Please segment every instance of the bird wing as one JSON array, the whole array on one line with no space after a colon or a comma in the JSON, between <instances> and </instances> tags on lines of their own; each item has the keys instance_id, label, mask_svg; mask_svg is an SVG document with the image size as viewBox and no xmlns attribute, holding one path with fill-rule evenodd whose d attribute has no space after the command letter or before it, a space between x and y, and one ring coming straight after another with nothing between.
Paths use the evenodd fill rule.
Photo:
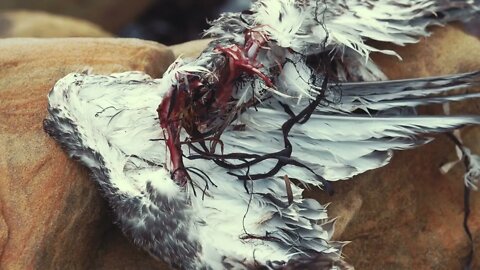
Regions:
<instances>
[{"instance_id":1,"label":"bird wing","mask_svg":"<svg viewBox=\"0 0 480 270\"><path fill-rule=\"evenodd\" d=\"M164 84L170 83L167 76L161 80L153 80L146 75L133 72L108 75L71 74L57 82L49 95L49 113L44 124L45 130L58 141L72 158L79 161L91 170L93 179L99 184L104 195L113 209L119 226L127 236L154 256L182 269L198 269L207 266L217 270L235 266L243 269L256 265L283 266L289 259L321 254L328 260L339 260L343 243L330 241L333 231L333 222L327 216L326 207L311 199L302 198L302 189L290 183L288 179L275 176L248 182L238 180L225 169L208 160L186 160L185 164L193 176L190 184L184 190L172 181L168 170L169 158L156 113L156 109L164 94ZM188 146L183 151L188 154Z\"/></svg>"},{"instance_id":2,"label":"bird wing","mask_svg":"<svg viewBox=\"0 0 480 270\"><path fill-rule=\"evenodd\" d=\"M268 42L264 45L272 52L263 57L260 53L259 62L268 69L283 61L282 57L286 49L304 55L316 55L322 53L327 53L329 57L328 61L335 63L339 80L346 81L385 80L386 76L369 60L369 53L378 52L402 57L392 50L379 49L370 40L402 45L418 42L419 38L429 36L428 26L439 25L453 21L467 21L480 12L480 0L412 0L393 1L387 0L307 0L303 1L293 0L258 0L253 2L252 8L242 13L225 13L211 23L211 27L205 32L206 35L215 38L214 45L246 44L246 33L257 32Z\"/></svg>"},{"instance_id":3,"label":"bird wing","mask_svg":"<svg viewBox=\"0 0 480 270\"><path fill-rule=\"evenodd\" d=\"M432 133L447 132L468 124L479 124L480 116L417 115L413 107L435 103L442 103L480 97L479 92L461 93L452 91L480 85L480 72L472 72L463 74L415 79L369 82L330 84L332 97L335 92L340 92L340 99L335 102L325 103L318 106L305 124L295 124L288 137L292 145L292 159L307 166L310 170L296 166L285 166L278 172L311 184L319 183L318 175L331 181L347 179L371 169L386 165L390 161L394 150L409 149L432 141L429 137ZM243 133L236 130L229 130L222 136L225 152L246 152L261 155L282 150L285 146L282 125L294 115L298 114L311 103L311 99L294 99L289 105L281 104L287 100L277 100L266 102L254 109L240 114L238 122L246 126ZM273 165L264 163L264 167L250 168L251 171L264 171Z\"/></svg>"},{"instance_id":4,"label":"bird wing","mask_svg":"<svg viewBox=\"0 0 480 270\"><path fill-rule=\"evenodd\" d=\"M113 209L118 223L125 234L153 255L179 268L195 269L207 266L220 269L233 265L246 268L256 264L282 267L289 260L297 263L306 258L315 258L315 262L339 260L344 243L331 241L334 226L326 211L326 207L313 200L301 198L303 189L291 183L289 178L321 186L318 176L328 180L346 179L362 172L388 164L393 150L410 148L430 141L417 135L451 130L466 124L480 123L480 116L449 116L383 115L326 113L319 109L312 114L306 124L295 123L288 137L292 146L291 164L283 167L275 174L251 181L241 181L237 175L256 175L269 170L278 160L274 158L240 169L227 169L206 158L198 159L188 146L184 145L185 164L193 176L190 185L183 189L170 179L169 158L155 110L170 84L169 75L158 81L140 73L130 72L107 76L80 74L71 74L56 83L49 96L49 113L44 125L47 132L62 144L71 157L87 166ZM285 148L282 126L292 115L279 109L277 100L246 110L222 135L223 154L243 153L263 155ZM434 89L448 89L452 87L462 87L478 79L477 72L460 75L404 81L359 84L363 96L382 94L385 86L385 93L403 99L403 92L430 86ZM345 84L345 92L354 89L356 84ZM291 106L294 113L306 104L300 103L297 107ZM236 160L237 164L246 160Z\"/></svg>"},{"instance_id":5,"label":"bird wing","mask_svg":"<svg viewBox=\"0 0 480 270\"><path fill-rule=\"evenodd\" d=\"M365 43L366 40L374 40L401 45L417 42L419 37L428 36L429 33L426 28L431 25L436 25L459 19L463 20L468 18L479 11L479 0L464 1L428 0L403 0L399 1L381 0L314 0L306 1L286 0L282 1L272 0L254 1L252 9L256 11L253 21L257 25L272 26L266 28L273 40L282 47L291 48L300 52L319 52L313 48L333 46L338 47L341 51L348 49L355 51L367 58L370 52L375 51L397 55L391 50L380 50L369 44Z\"/></svg>"}]
</instances>

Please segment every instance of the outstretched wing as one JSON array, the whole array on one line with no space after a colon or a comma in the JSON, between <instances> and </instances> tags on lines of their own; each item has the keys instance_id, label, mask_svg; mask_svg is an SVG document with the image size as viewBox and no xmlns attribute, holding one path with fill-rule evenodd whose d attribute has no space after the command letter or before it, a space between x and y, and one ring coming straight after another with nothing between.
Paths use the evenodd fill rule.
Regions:
<instances>
[{"instance_id":1,"label":"outstretched wing","mask_svg":"<svg viewBox=\"0 0 480 270\"><path fill-rule=\"evenodd\" d=\"M219 269L234 265L247 268L257 264L282 267L289 260L297 264L310 258L317 263L326 260L325 268L339 258L343 243L332 242L333 223L328 218L325 207L313 200L302 198L302 189L290 183L290 177L319 186L317 174L329 180L345 179L361 172L387 164L393 149L405 149L425 143L429 140L416 138L418 134L446 131L467 124L480 122L480 117L464 116L424 116L406 115L392 116L348 115L322 112L322 107L310 117L307 125L295 124L289 137L292 147L292 165L282 167L276 174L252 181L241 181L230 173L250 175L260 174L270 169L277 160L273 159L258 163L246 169L226 169L207 159L186 160L186 165L194 176L191 184L185 191L172 181L168 172L168 156L155 110L164 93L164 83L170 83L167 79L153 80L145 75L130 72L108 76L72 74L59 81L49 95L49 115L45 122L46 131L60 142L70 155L89 168L115 212L117 221L124 232L153 255L179 268L195 269L207 266ZM262 155L285 148L281 125L292 116L278 109L274 101L245 112L221 137L225 153L236 152ZM379 89L386 87L385 93L403 99L406 91L416 91L422 89L447 89L466 86L479 81L477 72L447 77L363 84L359 91L364 98L380 94ZM345 92L355 88L354 84L345 84ZM291 105L294 114L299 109ZM186 144L183 152L190 152ZM305 164L309 169L295 164Z\"/></svg>"},{"instance_id":2,"label":"outstretched wing","mask_svg":"<svg viewBox=\"0 0 480 270\"><path fill-rule=\"evenodd\" d=\"M403 0L399 1L383 0L326 0L309 0L305 1L289 0L280 1L274 0L255 1L252 9L256 12L253 16L256 24L267 26L266 30L275 41L282 47L291 48L299 52L313 53L320 45L338 47L341 51L346 48L356 51L361 55L368 58L368 53L379 50L364 42L367 40L374 40L402 45L417 42L419 37L429 35L426 28L431 25L436 25L454 20L463 20L478 12L478 0L459 1L433 0ZM396 54L392 51L381 50L385 53Z\"/></svg>"},{"instance_id":3,"label":"outstretched wing","mask_svg":"<svg viewBox=\"0 0 480 270\"><path fill-rule=\"evenodd\" d=\"M295 114L299 113L314 100L319 91L324 91L329 104L317 107L306 124L293 126L289 139L293 149L290 160L283 162L288 164L277 171L310 183L318 183L319 179L335 180L346 179L370 169L386 165L392 156L392 150L406 149L420 145L431 140L417 135L451 130L468 123L478 123L478 117L458 116L453 117L435 116L417 116L414 112L414 106L480 97L478 93L457 94L451 90L479 85L479 72L433 78L372 82L343 82L347 80L353 81L386 79L382 72L368 60L369 53L378 50L365 42L369 39L402 45L416 42L420 36L428 36L427 26L455 20L466 20L479 11L479 1L434 1L430 0L400 1L377 0L373 1L327 1L263 0L254 2L251 12L242 15L227 14L220 18L207 33L243 44L242 35L245 31L265 31L270 49L258 58L262 66L275 70L275 65L282 65L279 74L275 74L276 91L291 97L276 95L277 101L264 102L258 109L245 112L238 118L238 125L244 125L248 136L240 135L239 131L227 132L221 137L225 144L226 153L241 151L262 156L288 147L281 129L283 124ZM323 80L330 75L314 69L307 62L305 55L319 54L327 51L329 56L318 60L333 63L336 79L341 83L329 85L328 89L322 89L315 81ZM250 174L272 173L279 161L270 157L262 166L248 168ZM392 50L381 53L395 54Z\"/></svg>"},{"instance_id":4,"label":"outstretched wing","mask_svg":"<svg viewBox=\"0 0 480 270\"><path fill-rule=\"evenodd\" d=\"M331 61L336 63L338 78L343 81L377 80L386 78L384 74L373 64L369 60L369 53L374 52L380 52L401 57L395 51L379 49L369 42L373 40L401 45L415 43L422 37L429 36L428 26L437 25L457 20L464 21L468 20L480 12L480 0L411 0L394 1L388 0L283 0L258 0L253 2L252 9L243 13L226 13L221 15L219 19L212 22L212 27L206 31L206 35L213 37L219 42L245 44L245 33L254 31L260 33L268 40L267 46L273 48L272 55L268 56L266 61L261 61L263 66L270 67L283 60L277 58L283 54L278 48L283 48L304 55L312 55L327 52Z\"/></svg>"},{"instance_id":5,"label":"outstretched wing","mask_svg":"<svg viewBox=\"0 0 480 270\"><path fill-rule=\"evenodd\" d=\"M325 269L330 269L332 261L339 260L343 243L329 241L333 232L333 222L327 218L326 208L314 200L301 198L303 190L282 177L268 177L255 181L244 182L229 174L227 170L208 160L187 160L186 165L193 177L191 184L183 189L173 182L168 171L169 159L155 110L165 93L163 84L169 84L168 76L161 80L154 80L143 74L129 72L108 76L77 74L71 74L56 83L49 96L49 114L45 121L45 130L64 147L71 157L78 160L90 169L116 215L116 220L123 232L154 256L166 261L176 268L185 269L201 269L206 266L215 269L233 269L253 268L260 265L280 268L290 260L295 260L297 264L309 264L309 257L317 263L326 262ZM256 134L247 132L248 136Z\"/></svg>"},{"instance_id":6,"label":"outstretched wing","mask_svg":"<svg viewBox=\"0 0 480 270\"><path fill-rule=\"evenodd\" d=\"M305 124L295 124L288 137L292 146L292 157L296 162L306 165L310 170L294 165L282 167L279 173L313 184L318 183L318 175L330 181L346 179L366 171L386 165L390 160L394 150L408 149L430 142L429 134L453 130L467 124L479 124L480 116L417 115L413 107L434 103L442 103L480 97L478 92L459 94L453 90L480 85L480 71L456 75L416 79L388 81L349 83L329 85L336 89L328 92L341 91L341 99L336 103L328 103L318 106ZM222 139L225 145L224 152L244 152L262 155L282 150L285 146L282 125L295 114L300 113L312 100L294 100L285 111L285 100L264 103L255 109L248 110L239 117L238 124L245 125L244 131L230 130L224 133ZM250 168L250 172L265 172L272 168L274 164L265 162L262 166Z\"/></svg>"}]
</instances>

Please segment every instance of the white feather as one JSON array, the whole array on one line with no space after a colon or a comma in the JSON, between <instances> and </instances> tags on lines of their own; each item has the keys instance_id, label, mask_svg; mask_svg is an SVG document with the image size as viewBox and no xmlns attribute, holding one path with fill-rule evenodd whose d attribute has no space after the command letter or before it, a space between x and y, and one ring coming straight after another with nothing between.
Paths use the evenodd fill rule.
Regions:
<instances>
[{"instance_id":1,"label":"white feather","mask_svg":"<svg viewBox=\"0 0 480 270\"><path fill-rule=\"evenodd\" d=\"M86 166L108 172L112 187L118 189L115 194L141 198L142 204L151 207L161 207L149 199L147 187L149 183L158 193L172 200L183 199L190 201L191 207L188 212L190 222L186 224L192 240L198 241L202 247L202 253L198 255L199 265L207 265L215 269L220 269L223 256L241 261L254 259L264 263L271 260L287 260L298 255L292 237L284 234L284 230L300 227L305 229L311 239L322 239L309 248L326 253L339 253L338 249L328 243L333 232L324 230L323 226L315 226L316 222L326 223L328 219L325 208L317 203L302 198L302 189L292 185L294 203L286 208L280 207L262 196L269 193L288 206L286 190L282 179L272 178L252 182L247 186L252 194L245 193L244 184L213 163L204 160L186 161L186 166L192 166L207 173L218 187L210 186L203 197L202 192L206 183L194 177L194 184L197 195L193 195L193 189L189 188L187 192L182 191L171 179L165 167L152 166L142 161L147 161L163 165L168 158L163 140L157 140L163 136L155 115L157 104L165 92L163 80L152 80L145 75L130 72L108 76L90 76L78 74L71 74L58 82L49 96L50 110L60 112L55 116L74 122L79 136L85 148L90 148L105 161L104 167L93 160L86 160L89 156L80 156ZM267 233L283 239L283 244L259 240L239 240L246 233L263 236ZM130 221L134 227L142 227L143 219L148 217L148 212ZM140 243L148 250L149 242ZM110 201L115 209L116 201ZM307 213L316 213L311 218ZM153 237L157 241L166 241L161 239ZM109 109L105 110L107 102Z\"/></svg>"}]
</instances>

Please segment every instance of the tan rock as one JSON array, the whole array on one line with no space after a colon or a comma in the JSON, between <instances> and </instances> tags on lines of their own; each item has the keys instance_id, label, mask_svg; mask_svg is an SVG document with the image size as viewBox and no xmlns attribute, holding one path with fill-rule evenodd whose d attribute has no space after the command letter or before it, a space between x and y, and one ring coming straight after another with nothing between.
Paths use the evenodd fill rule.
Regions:
<instances>
[{"instance_id":1,"label":"tan rock","mask_svg":"<svg viewBox=\"0 0 480 270\"><path fill-rule=\"evenodd\" d=\"M95 185L88 177L88 172L75 162L70 160L54 141L43 132L42 121L46 114L47 101L46 96L49 90L57 80L69 73L91 67L95 73L107 73L130 70L144 71L155 77L159 77L173 60L173 53L164 46L156 43L130 39L94 39L79 38L75 39L0 39L0 133L0 214L0 269L90 269L98 249L102 245L102 237L112 221L107 217L108 210ZM139 253L143 260L152 260L145 253Z\"/></svg>"},{"instance_id":2,"label":"tan rock","mask_svg":"<svg viewBox=\"0 0 480 270\"><path fill-rule=\"evenodd\" d=\"M468 240L462 227L463 217L463 166L458 165L446 175L440 174L439 167L444 163L455 159L454 146L445 136L438 136L437 141L413 150L396 153L391 164L383 168L368 172L350 181L345 181L333 184L336 193L332 198L316 192L308 194L317 198L322 202L332 202L329 208L331 216L340 215L339 222L341 230L337 230L336 238L353 241L345 249L346 259L359 269L461 269L463 260L468 251ZM418 44L404 47L388 46L398 52L405 59L401 62L390 56L373 55L373 59L380 64L385 73L392 79L447 74L480 70L480 39L467 35L458 27L450 26L445 28L435 28L431 37L424 39ZM471 201L472 213L469 224L475 239L477 264L473 269L479 269L480 229L480 198L478 192L473 192ZM476 153L480 153L480 127L463 129L462 135L467 145ZM457 114L462 113L480 114L478 100L453 104L452 111ZM429 107L423 111L440 112L440 107Z\"/></svg>"},{"instance_id":3,"label":"tan rock","mask_svg":"<svg viewBox=\"0 0 480 270\"><path fill-rule=\"evenodd\" d=\"M117 227L108 230L100 248L95 263L92 267L93 269L102 270L130 269L133 270L137 269L148 270L168 270L170 269L166 264L153 259L147 254L130 243Z\"/></svg>"},{"instance_id":4,"label":"tan rock","mask_svg":"<svg viewBox=\"0 0 480 270\"><path fill-rule=\"evenodd\" d=\"M13 37L110 37L111 34L101 29L101 28L90 22L65 16L56 15L35 11L5 11L0 13L0 38Z\"/></svg>"},{"instance_id":5,"label":"tan rock","mask_svg":"<svg viewBox=\"0 0 480 270\"><path fill-rule=\"evenodd\" d=\"M435 28L431 36L427 38L422 38L418 44L403 47L399 46L389 46L389 48L395 50L404 59L400 62L396 57L377 54L372 55L373 60L382 67L383 71L391 78L404 78L416 76L429 76L445 74L451 74L457 72L465 72L479 69L480 63L479 38L464 33L461 25L458 24L442 28Z\"/></svg>"},{"instance_id":6,"label":"tan rock","mask_svg":"<svg viewBox=\"0 0 480 270\"><path fill-rule=\"evenodd\" d=\"M200 39L198 40L190 41L183 43L170 46L170 48L174 53L176 57L189 58L194 58L198 57L201 53L207 46L212 40L213 39Z\"/></svg>"},{"instance_id":7,"label":"tan rock","mask_svg":"<svg viewBox=\"0 0 480 270\"><path fill-rule=\"evenodd\" d=\"M92 22L111 32L116 32L123 27L132 21L152 3L152 0L137 0L133 1L127 0L105 0L87 1L65 0L45 0L41 1L33 0L2 0L0 3L0 10L32 10L45 11L52 14L66 15L72 17L84 19Z\"/></svg>"}]
</instances>

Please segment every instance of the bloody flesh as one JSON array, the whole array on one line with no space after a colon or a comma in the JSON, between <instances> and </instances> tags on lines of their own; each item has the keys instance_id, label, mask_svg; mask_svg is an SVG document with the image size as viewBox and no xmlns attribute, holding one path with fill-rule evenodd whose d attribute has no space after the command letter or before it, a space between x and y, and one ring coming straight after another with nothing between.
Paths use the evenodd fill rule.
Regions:
<instances>
[{"instance_id":1,"label":"bloody flesh","mask_svg":"<svg viewBox=\"0 0 480 270\"><path fill-rule=\"evenodd\" d=\"M166 144L170 153L171 163L172 163L171 176L181 187L185 186L190 178L188 173L183 163L180 135L182 127L191 136L195 133L197 137L199 126L203 124L197 120L208 116L210 109L225 114L232 108L228 105L232 99L232 93L235 81L243 74L260 77L264 82L267 87L274 87L272 81L264 74L260 71L261 65L257 63L256 59L259 51L267 40L264 35L258 34L258 32L247 32L245 36L245 46L232 45L228 47L216 46L215 51L223 55L227 61L223 71L218 72L219 76L218 82L213 87L214 94L212 102L207 104L204 99L196 99L192 98L197 92L208 92L203 88L207 87L198 76L187 76L187 81L173 86L163 99L157 110L159 117L160 124L165 133ZM207 119L206 124L210 123ZM198 137L194 139L202 139Z\"/></svg>"}]
</instances>

